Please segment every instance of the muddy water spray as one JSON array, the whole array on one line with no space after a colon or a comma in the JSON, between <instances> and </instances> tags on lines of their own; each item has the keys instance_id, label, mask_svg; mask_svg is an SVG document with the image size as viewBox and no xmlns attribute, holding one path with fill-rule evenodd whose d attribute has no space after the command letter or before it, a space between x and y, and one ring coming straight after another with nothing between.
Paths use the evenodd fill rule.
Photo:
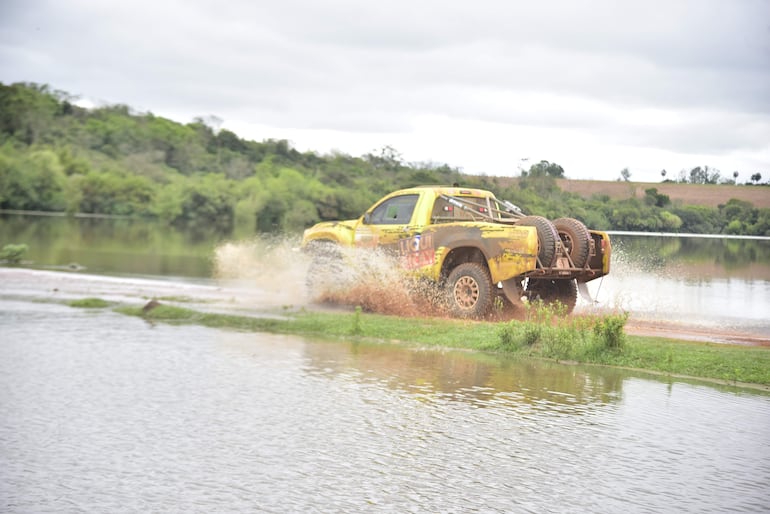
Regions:
<instances>
[{"instance_id":1,"label":"muddy water spray","mask_svg":"<svg viewBox=\"0 0 770 514\"><path fill-rule=\"evenodd\" d=\"M217 247L214 253L214 276L228 286L248 292L259 291L267 304L276 306L285 305L305 305L309 301L305 287L305 279L308 268L308 259L298 248L298 241L285 237L276 237L270 238L262 237L245 241L227 242Z\"/></svg>"},{"instance_id":2,"label":"muddy water spray","mask_svg":"<svg viewBox=\"0 0 770 514\"><path fill-rule=\"evenodd\" d=\"M447 310L442 289L433 282L404 274L397 257L379 249L334 248L332 255L314 257L300 250L298 240L288 237L258 237L250 240L224 243L215 250L214 265L215 277L229 286L243 291L245 296L257 293L260 306L277 306L334 305L348 307L361 306L365 311L402 316L447 316ZM612 287L617 278L639 275L634 259L618 248L613 257L613 274L602 287L596 306L584 304L579 307L578 313L587 315L620 310L632 310L638 300L638 289ZM490 319L504 319L523 316L522 312L506 312L492 312ZM650 306L650 298L644 302Z\"/></svg>"},{"instance_id":3,"label":"muddy water spray","mask_svg":"<svg viewBox=\"0 0 770 514\"><path fill-rule=\"evenodd\" d=\"M432 283L404 275L396 258L382 251L369 249L335 248L333 258L315 258L298 249L298 241L292 238L255 238L247 241L227 242L216 248L214 259L215 276L229 286L248 292L258 289L271 305L306 305L312 303L330 304L353 307L361 306L365 311L405 316L443 315L440 290Z\"/></svg>"}]
</instances>

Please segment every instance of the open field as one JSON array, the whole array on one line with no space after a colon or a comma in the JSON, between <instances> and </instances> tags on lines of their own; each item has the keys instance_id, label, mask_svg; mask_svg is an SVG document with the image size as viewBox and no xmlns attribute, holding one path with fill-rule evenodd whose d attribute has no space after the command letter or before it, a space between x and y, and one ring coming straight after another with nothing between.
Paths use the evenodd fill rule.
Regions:
<instances>
[{"instance_id":1,"label":"open field","mask_svg":"<svg viewBox=\"0 0 770 514\"><path fill-rule=\"evenodd\" d=\"M575 193L587 199L595 195L606 195L613 199L626 199L631 197L644 198L646 189L657 188L658 193L668 195L673 203L701 205L711 207L717 207L733 198L749 202L757 208L770 208L770 187L764 186L729 185L711 185L652 182L633 182L557 179L558 186L563 191ZM498 179L501 185L518 182L518 178Z\"/></svg>"},{"instance_id":2,"label":"open field","mask_svg":"<svg viewBox=\"0 0 770 514\"><path fill-rule=\"evenodd\" d=\"M770 187L754 186L712 185L665 183L651 183L596 181L589 181L561 179L556 181L562 190L578 194L583 197L588 198L595 194L606 195L614 199L622 199L631 197L644 198L646 189L657 188L659 194L668 195L673 203L691 204L717 207L733 198L749 202L757 208L770 208Z\"/></svg>"}]
</instances>

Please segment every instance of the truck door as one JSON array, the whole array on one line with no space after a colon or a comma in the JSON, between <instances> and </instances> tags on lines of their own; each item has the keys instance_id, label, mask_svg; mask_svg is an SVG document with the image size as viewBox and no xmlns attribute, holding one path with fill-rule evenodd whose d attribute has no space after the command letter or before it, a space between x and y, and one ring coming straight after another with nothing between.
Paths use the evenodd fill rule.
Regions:
<instances>
[{"instance_id":1,"label":"truck door","mask_svg":"<svg viewBox=\"0 0 770 514\"><path fill-rule=\"evenodd\" d=\"M361 224L356 228L355 242L356 246L382 246L398 249L399 240L409 237L411 233L411 223L419 196L418 194L406 194L389 198L378 205L364 216Z\"/></svg>"}]
</instances>

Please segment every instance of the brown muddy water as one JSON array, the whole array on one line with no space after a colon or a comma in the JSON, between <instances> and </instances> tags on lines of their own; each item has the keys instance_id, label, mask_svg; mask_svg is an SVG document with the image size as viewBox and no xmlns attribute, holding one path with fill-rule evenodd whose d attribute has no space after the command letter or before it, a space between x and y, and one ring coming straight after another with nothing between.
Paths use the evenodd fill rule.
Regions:
<instances>
[{"instance_id":1,"label":"brown muddy water","mask_svg":"<svg viewBox=\"0 0 770 514\"><path fill-rule=\"evenodd\" d=\"M50 301L95 296L110 300L139 302L158 296L208 308L240 311L262 304L278 306L291 298L260 293L235 282L217 284L0 268L0 509L4 512L467 512L767 512L770 477L770 395L762 392L608 369L511 360L488 355L236 332L192 326L155 325L105 309L76 309Z\"/></svg>"}]
</instances>

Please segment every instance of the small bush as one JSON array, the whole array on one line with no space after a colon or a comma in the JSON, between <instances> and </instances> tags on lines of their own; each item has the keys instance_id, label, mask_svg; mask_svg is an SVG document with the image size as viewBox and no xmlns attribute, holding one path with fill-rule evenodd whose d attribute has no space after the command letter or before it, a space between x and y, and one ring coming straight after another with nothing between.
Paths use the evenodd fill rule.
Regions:
<instances>
[{"instance_id":1,"label":"small bush","mask_svg":"<svg viewBox=\"0 0 770 514\"><path fill-rule=\"evenodd\" d=\"M594 334L600 346L605 349L610 350L621 350L625 344L625 335L624 328L628 318L628 313L624 313L605 316L597 320L593 328Z\"/></svg>"},{"instance_id":2,"label":"small bush","mask_svg":"<svg viewBox=\"0 0 770 514\"><path fill-rule=\"evenodd\" d=\"M0 251L0 261L4 261L9 264L19 264L21 261L23 256L27 251L29 247L25 244L7 244Z\"/></svg>"},{"instance_id":3,"label":"small bush","mask_svg":"<svg viewBox=\"0 0 770 514\"><path fill-rule=\"evenodd\" d=\"M536 322L527 321L529 322L525 322L524 331L524 344L528 346L533 346L541 341L543 330L543 325Z\"/></svg>"},{"instance_id":4,"label":"small bush","mask_svg":"<svg viewBox=\"0 0 770 514\"><path fill-rule=\"evenodd\" d=\"M528 326L516 321L512 321L502 325L498 332L498 345L494 349L507 352L514 352L520 350L523 346L528 345L526 331Z\"/></svg>"},{"instance_id":5,"label":"small bush","mask_svg":"<svg viewBox=\"0 0 770 514\"><path fill-rule=\"evenodd\" d=\"M507 323L501 327L498 333L499 343L501 350L513 350L518 348L517 340L514 327L513 327L512 323Z\"/></svg>"},{"instance_id":6,"label":"small bush","mask_svg":"<svg viewBox=\"0 0 770 514\"><path fill-rule=\"evenodd\" d=\"M531 348L538 347L542 356L559 360L572 359L594 361L601 361L603 353L621 350L625 343L624 327L628 317L628 313L599 316L568 316L561 305L545 305L540 302L534 302L527 307L525 321L513 321L502 326L498 333L499 349L503 351L516 351L526 347Z\"/></svg>"}]
</instances>

